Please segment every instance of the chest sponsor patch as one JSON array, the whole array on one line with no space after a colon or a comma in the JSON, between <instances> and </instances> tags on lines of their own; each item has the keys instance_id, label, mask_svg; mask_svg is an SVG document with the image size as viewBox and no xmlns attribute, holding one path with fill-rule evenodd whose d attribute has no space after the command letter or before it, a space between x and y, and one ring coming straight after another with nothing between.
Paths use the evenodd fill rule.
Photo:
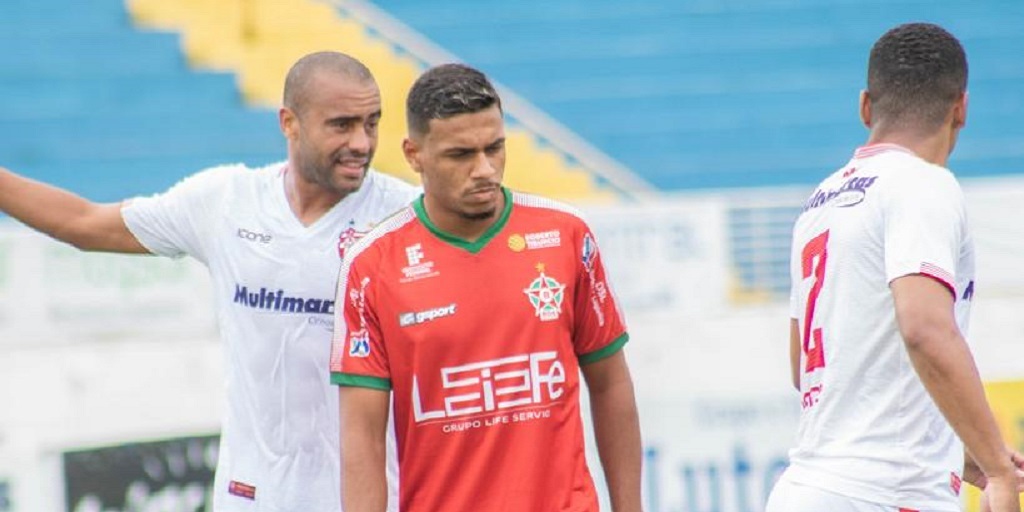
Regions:
<instances>
[{"instance_id":1,"label":"chest sponsor patch","mask_svg":"<svg viewBox=\"0 0 1024 512\"><path fill-rule=\"evenodd\" d=\"M421 243L416 243L405 248L405 253L408 265L401 269L403 276L400 280L401 283L407 283L417 281L423 279L438 276L440 273L435 268L434 262L427 260Z\"/></svg>"},{"instance_id":2,"label":"chest sponsor patch","mask_svg":"<svg viewBox=\"0 0 1024 512\"><path fill-rule=\"evenodd\" d=\"M556 229L541 232L529 233L525 235L515 234L511 235L508 240L508 247L515 252L521 252L524 250L533 250L558 247L561 246L561 240L560 231Z\"/></svg>"},{"instance_id":3,"label":"chest sponsor patch","mask_svg":"<svg viewBox=\"0 0 1024 512\"><path fill-rule=\"evenodd\" d=\"M440 368L439 374L413 375L412 402L415 424L422 425L440 423L443 433L452 433L481 428L509 425L551 418L551 409L561 402L566 393L567 372L556 351L541 351L519 354Z\"/></svg>"},{"instance_id":4,"label":"chest sponsor patch","mask_svg":"<svg viewBox=\"0 0 1024 512\"><path fill-rule=\"evenodd\" d=\"M399 323L400 327L406 327L425 323L437 319L453 315L455 314L457 305L453 303L446 306L439 307L418 312L413 312L401 313L399 316Z\"/></svg>"}]
</instances>

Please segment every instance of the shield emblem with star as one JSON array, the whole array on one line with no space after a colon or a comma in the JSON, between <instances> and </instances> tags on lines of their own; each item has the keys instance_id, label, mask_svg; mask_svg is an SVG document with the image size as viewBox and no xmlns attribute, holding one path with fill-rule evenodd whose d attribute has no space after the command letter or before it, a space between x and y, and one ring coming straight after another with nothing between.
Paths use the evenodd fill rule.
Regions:
<instances>
[{"instance_id":1,"label":"shield emblem with star","mask_svg":"<svg viewBox=\"0 0 1024 512\"><path fill-rule=\"evenodd\" d=\"M540 275L530 283L528 287L523 290L535 310L535 315L542 321L549 321L558 319L560 315L564 296L565 286L553 278L545 274L543 264L538 264L537 269Z\"/></svg>"}]
</instances>

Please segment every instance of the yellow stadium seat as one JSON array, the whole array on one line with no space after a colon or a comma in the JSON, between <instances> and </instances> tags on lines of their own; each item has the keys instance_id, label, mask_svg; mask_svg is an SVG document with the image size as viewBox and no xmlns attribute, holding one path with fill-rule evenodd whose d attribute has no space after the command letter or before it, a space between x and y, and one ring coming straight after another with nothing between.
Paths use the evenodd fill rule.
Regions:
<instances>
[{"instance_id":1,"label":"yellow stadium seat","mask_svg":"<svg viewBox=\"0 0 1024 512\"><path fill-rule=\"evenodd\" d=\"M410 87L423 68L423 64L413 57L395 49L391 43L370 34L359 21L340 15L331 4L309 0L128 0L129 11L139 26L182 32L182 47L191 64L198 67L236 70L239 89L248 103L274 109L280 107L284 79L290 66L302 56L315 51L332 50L345 52L364 62L374 75L380 87L383 113L374 165L379 169L417 184L420 179L408 166L401 149L401 141L406 136L405 117L405 98ZM618 200L617 192L600 185L589 172L569 162L561 152L540 142L536 135L520 127L510 126L507 132L507 183L514 189L580 202L608 202Z\"/></svg>"}]
</instances>

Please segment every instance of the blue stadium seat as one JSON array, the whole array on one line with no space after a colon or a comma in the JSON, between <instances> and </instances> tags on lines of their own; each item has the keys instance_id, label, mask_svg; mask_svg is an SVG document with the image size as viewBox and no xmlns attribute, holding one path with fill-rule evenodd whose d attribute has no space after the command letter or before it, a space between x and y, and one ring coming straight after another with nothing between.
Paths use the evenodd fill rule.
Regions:
<instances>
[{"instance_id":1,"label":"blue stadium seat","mask_svg":"<svg viewBox=\"0 0 1024 512\"><path fill-rule=\"evenodd\" d=\"M1024 61L1016 57L1024 52L1024 3L1014 0L981 0L967 3L956 0L788 0L780 3L757 0L560 0L522 0L512 3L496 0L450 0L439 4L410 0L380 0L380 6L464 60L483 69L660 188L671 189L735 187L815 183L840 164L867 137L857 118L857 96L864 83L868 49L881 33L897 23L922 20L942 23L962 39L971 63L971 107L969 124L951 164L964 177L1024 172L1024 156L1004 146L1023 141Z\"/></svg>"},{"instance_id":2,"label":"blue stadium seat","mask_svg":"<svg viewBox=\"0 0 1024 512\"><path fill-rule=\"evenodd\" d=\"M285 142L279 132L275 112L244 107L232 74L190 71L181 52L178 34L138 31L132 27L122 0L6 0L0 22L0 46L10 51L0 52L0 155L0 164L38 179L60 185L95 200L110 201L161 191L190 173L212 165L237 161L258 165L285 158Z\"/></svg>"}]
</instances>

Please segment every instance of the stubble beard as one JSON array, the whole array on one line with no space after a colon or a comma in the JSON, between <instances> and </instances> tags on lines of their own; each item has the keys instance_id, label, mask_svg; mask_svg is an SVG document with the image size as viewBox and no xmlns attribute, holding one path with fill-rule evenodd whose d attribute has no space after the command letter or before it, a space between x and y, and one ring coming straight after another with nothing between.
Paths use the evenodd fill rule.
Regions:
<instances>
[{"instance_id":1,"label":"stubble beard","mask_svg":"<svg viewBox=\"0 0 1024 512\"><path fill-rule=\"evenodd\" d=\"M369 164L363 167L363 173L362 178L354 186L348 185L341 185L334 180L333 170L334 164L339 159L333 154L331 159L321 164L316 162L310 164L308 161L300 163L299 167L299 171L302 177L307 181L316 185L320 188L332 193L343 197L355 192L361 187L363 180L368 172Z\"/></svg>"},{"instance_id":2,"label":"stubble beard","mask_svg":"<svg viewBox=\"0 0 1024 512\"><path fill-rule=\"evenodd\" d=\"M459 215L464 219L472 221L481 221L486 220L492 218L496 215L496 209L492 209L486 211L474 213L464 212L459 212Z\"/></svg>"}]
</instances>

